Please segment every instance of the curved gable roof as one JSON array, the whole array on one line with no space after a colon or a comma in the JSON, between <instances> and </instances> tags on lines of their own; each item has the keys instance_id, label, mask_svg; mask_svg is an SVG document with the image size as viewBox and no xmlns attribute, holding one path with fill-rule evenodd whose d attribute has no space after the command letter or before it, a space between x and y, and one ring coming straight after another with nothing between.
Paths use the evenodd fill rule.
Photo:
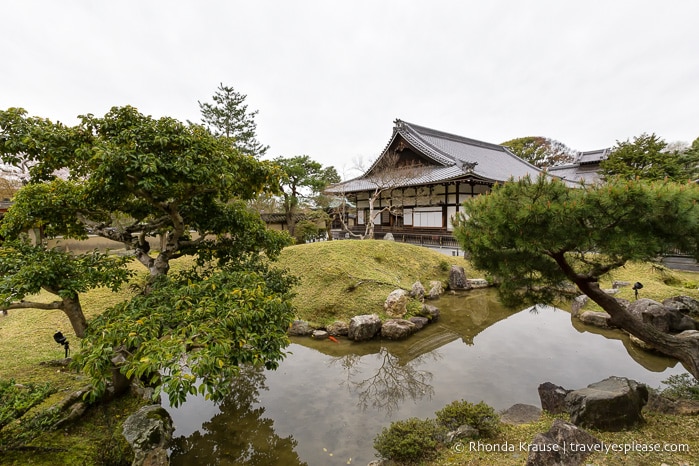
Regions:
<instances>
[{"instance_id":1,"label":"curved gable roof","mask_svg":"<svg viewBox=\"0 0 699 466\"><path fill-rule=\"evenodd\" d=\"M404 140L424 157L434 162L436 166L427 167L416 179L400 184L405 186L436 183L460 178L468 174L489 183L504 182L511 178L521 178L527 176L535 178L540 174L541 170L516 156L505 147L433 129L396 119L394 123L393 133L388 143L384 148L380 156L362 176L336 185L341 190L347 192L359 191L369 189L373 186L367 177L400 137Z\"/></svg>"}]
</instances>

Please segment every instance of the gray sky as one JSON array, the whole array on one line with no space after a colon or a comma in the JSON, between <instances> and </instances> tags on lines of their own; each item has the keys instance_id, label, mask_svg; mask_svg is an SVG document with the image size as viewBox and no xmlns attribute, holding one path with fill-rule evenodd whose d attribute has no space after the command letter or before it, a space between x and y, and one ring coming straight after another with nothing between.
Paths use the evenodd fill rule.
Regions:
<instances>
[{"instance_id":1,"label":"gray sky","mask_svg":"<svg viewBox=\"0 0 699 466\"><path fill-rule=\"evenodd\" d=\"M598 149L652 131L668 141L692 141L699 136L699 2L694 0L636 1L491 0L431 1L390 0L314 1L190 1L0 0L0 108L23 107L31 114L73 124L80 113L104 114L111 106L130 104L149 115L200 121L198 101L209 101L221 81L246 95L250 110L257 109L258 140L271 146L268 154L273 157L305 154L344 173L356 158L375 159L389 139L395 118L484 141L498 143L522 136L547 136L578 150Z\"/></svg>"}]
</instances>

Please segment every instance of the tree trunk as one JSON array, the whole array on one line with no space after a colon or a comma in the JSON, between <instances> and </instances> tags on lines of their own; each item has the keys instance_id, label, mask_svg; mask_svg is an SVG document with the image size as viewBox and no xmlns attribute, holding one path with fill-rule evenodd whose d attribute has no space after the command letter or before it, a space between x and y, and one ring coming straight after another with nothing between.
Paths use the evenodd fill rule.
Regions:
<instances>
[{"instance_id":1,"label":"tree trunk","mask_svg":"<svg viewBox=\"0 0 699 466\"><path fill-rule=\"evenodd\" d=\"M661 332L651 325L643 323L640 319L635 318L617 299L600 289L598 283L583 280L576 276L574 280L579 289L600 306L611 316L611 324L620 328L639 338L660 352L677 359L682 362L685 368L699 381L699 338L695 336L691 337L681 337Z\"/></svg>"},{"instance_id":2,"label":"tree trunk","mask_svg":"<svg viewBox=\"0 0 699 466\"><path fill-rule=\"evenodd\" d=\"M74 298L62 298L63 305L62 310L68 317L75 333L78 338L84 338L87 327L87 323L78 296Z\"/></svg>"},{"instance_id":3,"label":"tree trunk","mask_svg":"<svg viewBox=\"0 0 699 466\"><path fill-rule=\"evenodd\" d=\"M374 215L373 198L370 198L369 205L368 218L365 220L367 224L365 237L362 239L374 239L374 230L375 226L374 221Z\"/></svg>"},{"instance_id":4,"label":"tree trunk","mask_svg":"<svg viewBox=\"0 0 699 466\"><path fill-rule=\"evenodd\" d=\"M4 309L31 309L54 310L60 310L64 312L68 318L75 333L78 338L84 338L87 327L87 323L77 294L75 298L66 297L62 297L60 301L55 301L48 303L24 301L16 302L11 304ZM59 295L58 291L47 287L43 287L44 290L55 295Z\"/></svg>"},{"instance_id":5,"label":"tree trunk","mask_svg":"<svg viewBox=\"0 0 699 466\"><path fill-rule=\"evenodd\" d=\"M169 263L170 254L166 251L159 253L157 257L151 262L149 266L149 270L151 278L155 278L159 276L167 274L170 268Z\"/></svg>"}]
</instances>

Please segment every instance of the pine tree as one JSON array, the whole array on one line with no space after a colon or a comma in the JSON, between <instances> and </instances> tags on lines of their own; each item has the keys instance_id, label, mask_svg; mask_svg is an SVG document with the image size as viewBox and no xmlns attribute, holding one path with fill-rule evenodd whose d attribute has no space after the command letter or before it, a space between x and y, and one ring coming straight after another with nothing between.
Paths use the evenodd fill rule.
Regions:
<instances>
[{"instance_id":1,"label":"pine tree","mask_svg":"<svg viewBox=\"0 0 699 466\"><path fill-rule=\"evenodd\" d=\"M235 148L245 154L261 158L268 150L268 146L263 146L256 138L256 126L255 117L259 114L257 110L248 112L248 106L244 103L247 96L235 91L233 87L225 86L221 83L212 98L214 103L199 103L203 123L211 132L217 136L231 139Z\"/></svg>"}]
</instances>

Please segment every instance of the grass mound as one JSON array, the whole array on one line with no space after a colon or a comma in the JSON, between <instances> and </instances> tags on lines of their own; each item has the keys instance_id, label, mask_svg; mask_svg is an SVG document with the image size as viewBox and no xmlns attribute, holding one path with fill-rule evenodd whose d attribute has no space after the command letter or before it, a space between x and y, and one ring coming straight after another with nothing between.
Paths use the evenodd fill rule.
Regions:
<instances>
[{"instance_id":1,"label":"grass mound","mask_svg":"<svg viewBox=\"0 0 699 466\"><path fill-rule=\"evenodd\" d=\"M680 295L684 295L699 299L699 273L670 269L658 263L642 262L630 262L604 276L600 283L601 288L613 288L613 281L627 281L630 285L620 288L619 292L616 297L632 301L636 299L631 285L635 282L642 282L643 288L639 290L638 298L646 298L661 302L667 298ZM590 300L583 309L601 311L599 306Z\"/></svg>"},{"instance_id":2,"label":"grass mound","mask_svg":"<svg viewBox=\"0 0 699 466\"><path fill-rule=\"evenodd\" d=\"M398 288L410 290L414 282L420 280L427 289L430 280L446 281L451 264L465 267L467 276L474 277L474 272L469 263L461 257L448 256L431 249L408 244L379 240L334 241L304 244L285 248L278 262L278 266L289 269L292 274L301 278L294 301L299 318L321 325L328 324L335 320L346 320L358 314L383 313L383 304L388 293Z\"/></svg>"}]
</instances>

